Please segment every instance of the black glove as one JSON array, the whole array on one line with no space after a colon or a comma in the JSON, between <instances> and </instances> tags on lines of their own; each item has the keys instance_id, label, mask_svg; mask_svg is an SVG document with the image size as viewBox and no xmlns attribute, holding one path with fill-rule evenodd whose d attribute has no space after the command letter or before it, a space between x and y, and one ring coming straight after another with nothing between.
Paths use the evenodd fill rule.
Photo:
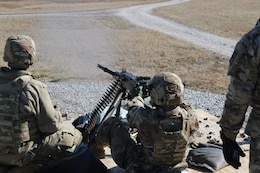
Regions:
<instances>
[{"instance_id":1,"label":"black glove","mask_svg":"<svg viewBox=\"0 0 260 173\"><path fill-rule=\"evenodd\" d=\"M76 128L81 131L82 131L86 130L83 128L88 119L89 118L85 115L81 116L80 116L75 119L72 123L72 125ZM78 128L81 126L82 126L82 128Z\"/></svg>"},{"instance_id":2,"label":"black glove","mask_svg":"<svg viewBox=\"0 0 260 173\"><path fill-rule=\"evenodd\" d=\"M225 136L223 132L220 132L220 136L223 142L223 151L224 157L228 164L229 164L235 168L238 169L241 165L240 160L240 156L245 157L245 154L237 143L237 142L230 139L226 136Z\"/></svg>"}]
</instances>

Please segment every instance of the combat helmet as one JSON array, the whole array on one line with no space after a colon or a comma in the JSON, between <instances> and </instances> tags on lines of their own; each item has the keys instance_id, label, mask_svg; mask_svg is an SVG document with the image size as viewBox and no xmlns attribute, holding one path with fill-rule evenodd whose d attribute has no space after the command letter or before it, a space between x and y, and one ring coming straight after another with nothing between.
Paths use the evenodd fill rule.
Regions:
<instances>
[{"instance_id":1,"label":"combat helmet","mask_svg":"<svg viewBox=\"0 0 260 173\"><path fill-rule=\"evenodd\" d=\"M174 107L178 105L183 102L184 88L184 86L180 78L174 73L168 72L164 72L162 73L154 76L152 80L150 81L149 85L151 97L151 105L156 106L162 106Z\"/></svg>"},{"instance_id":2,"label":"combat helmet","mask_svg":"<svg viewBox=\"0 0 260 173\"><path fill-rule=\"evenodd\" d=\"M4 50L4 54L3 58L5 62L8 62L8 66L12 68L19 69L26 69L36 61L37 61L36 56L36 52L35 43L31 37L24 35L19 35L15 36L10 36L6 41L5 49Z\"/></svg>"}]
</instances>

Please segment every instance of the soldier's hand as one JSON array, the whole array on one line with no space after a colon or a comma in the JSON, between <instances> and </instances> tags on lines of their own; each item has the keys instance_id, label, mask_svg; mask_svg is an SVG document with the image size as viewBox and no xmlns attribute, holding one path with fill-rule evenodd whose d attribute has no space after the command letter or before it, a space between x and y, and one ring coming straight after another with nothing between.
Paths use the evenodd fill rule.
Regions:
<instances>
[{"instance_id":1,"label":"soldier's hand","mask_svg":"<svg viewBox=\"0 0 260 173\"><path fill-rule=\"evenodd\" d=\"M131 108L136 106L139 107L144 107L144 101L142 97L138 96L136 97L135 97L131 100L128 101L127 105L130 110Z\"/></svg>"},{"instance_id":2,"label":"soldier's hand","mask_svg":"<svg viewBox=\"0 0 260 173\"><path fill-rule=\"evenodd\" d=\"M230 139L226 136L225 136L223 132L220 132L220 136L223 142L223 151L224 157L227 163L234 167L234 168L238 169L241 165L240 160L240 156L245 157L245 154L237 143L237 142Z\"/></svg>"}]
</instances>

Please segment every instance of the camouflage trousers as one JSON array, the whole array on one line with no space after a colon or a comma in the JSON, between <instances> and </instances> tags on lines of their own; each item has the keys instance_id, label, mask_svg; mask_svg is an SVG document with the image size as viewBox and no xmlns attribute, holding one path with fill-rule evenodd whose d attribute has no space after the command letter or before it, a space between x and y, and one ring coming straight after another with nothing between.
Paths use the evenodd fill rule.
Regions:
<instances>
[{"instance_id":1,"label":"camouflage trousers","mask_svg":"<svg viewBox=\"0 0 260 173\"><path fill-rule=\"evenodd\" d=\"M36 154L34 161L38 163L48 164L48 162L59 160L73 153L75 150L80 144L82 140L82 133L73 127L71 128L64 128L60 130L55 133L45 137L43 140L43 144L35 154Z\"/></svg>"},{"instance_id":2,"label":"camouflage trousers","mask_svg":"<svg viewBox=\"0 0 260 173\"><path fill-rule=\"evenodd\" d=\"M250 145L250 156L249 169L249 173L259 173L260 171L260 137L258 138L251 138Z\"/></svg>"},{"instance_id":3,"label":"camouflage trousers","mask_svg":"<svg viewBox=\"0 0 260 173\"><path fill-rule=\"evenodd\" d=\"M45 137L42 141L42 143L39 148L36 149L31 152L29 152L29 156L25 155L22 158L18 153L16 159L16 155L12 155L9 157L8 155L0 157L7 158L11 161L16 160L21 164L17 165L14 165L6 163L7 164L0 165L0 173L5 172L4 170L8 170L8 172L13 173L32 173L36 170L40 168L38 165L44 165L53 163L57 160L59 160L73 153L76 148L81 144L82 136L81 132L74 128L64 128L52 134Z\"/></svg>"}]
</instances>

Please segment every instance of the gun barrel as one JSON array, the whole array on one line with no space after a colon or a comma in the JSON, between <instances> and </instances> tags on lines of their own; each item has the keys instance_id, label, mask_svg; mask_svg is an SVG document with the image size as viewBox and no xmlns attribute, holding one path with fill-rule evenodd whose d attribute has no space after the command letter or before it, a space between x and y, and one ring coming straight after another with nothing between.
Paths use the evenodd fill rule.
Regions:
<instances>
[{"instance_id":1,"label":"gun barrel","mask_svg":"<svg viewBox=\"0 0 260 173\"><path fill-rule=\"evenodd\" d=\"M98 67L103 70L103 71L108 73L115 77L119 77L120 75L120 73L119 72L115 72L111 70L106 67L103 66L99 64L96 66Z\"/></svg>"},{"instance_id":2,"label":"gun barrel","mask_svg":"<svg viewBox=\"0 0 260 173\"><path fill-rule=\"evenodd\" d=\"M97 68L98 67L103 70L103 71L108 73L112 75L114 75L116 73L111 70L99 64L97 64Z\"/></svg>"},{"instance_id":3,"label":"gun barrel","mask_svg":"<svg viewBox=\"0 0 260 173\"><path fill-rule=\"evenodd\" d=\"M145 81L150 80L150 77L144 76L136 76L130 73L125 71L126 70L122 70L121 74L120 72L115 72L111 70L106 67L103 66L99 64L97 64L97 67L103 70L103 71L108 73L115 77L119 77L121 79L128 79L136 81L136 82L141 81Z\"/></svg>"}]
</instances>

